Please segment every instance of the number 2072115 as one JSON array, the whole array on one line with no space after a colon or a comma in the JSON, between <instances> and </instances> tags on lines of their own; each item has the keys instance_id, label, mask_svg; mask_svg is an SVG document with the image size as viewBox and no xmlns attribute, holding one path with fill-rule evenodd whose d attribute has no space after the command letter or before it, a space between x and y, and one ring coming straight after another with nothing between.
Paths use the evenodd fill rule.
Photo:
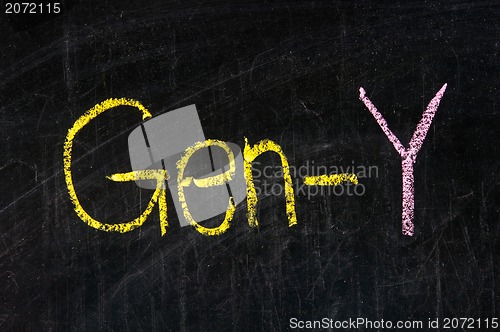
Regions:
<instances>
[{"instance_id":1,"label":"number 2072115","mask_svg":"<svg viewBox=\"0 0 500 332\"><path fill-rule=\"evenodd\" d=\"M15 2L6 2L5 5L5 13L8 14L57 14L61 12L61 4L57 2L53 3L35 3L25 2L21 3Z\"/></svg>"}]
</instances>

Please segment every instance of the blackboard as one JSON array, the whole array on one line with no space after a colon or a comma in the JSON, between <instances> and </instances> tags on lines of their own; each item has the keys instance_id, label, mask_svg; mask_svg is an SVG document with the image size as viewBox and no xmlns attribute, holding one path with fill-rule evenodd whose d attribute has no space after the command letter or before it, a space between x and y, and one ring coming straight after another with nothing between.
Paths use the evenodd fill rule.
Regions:
<instances>
[{"instance_id":1,"label":"blackboard","mask_svg":"<svg viewBox=\"0 0 500 332\"><path fill-rule=\"evenodd\" d=\"M376 3L341 1L235 1L157 1L78 1L62 3L59 14L6 14L3 6L0 18L0 223L1 235L0 330L9 331L113 330L118 331L282 331L325 318L340 322L363 317L372 321L423 321L423 331L437 318L441 330L447 318L471 318L476 329L499 318L499 129L500 7L493 1L452 1L442 4L432 1L389 1ZM107 99L124 97L140 101L154 116L195 104L206 137L235 143L243 149L246 137L251 145L268 138L280 146L290 165L313 173L324 167L374 167L371 175L359 178L364 194L300 191L295 192L297 224L289 228L284 194L260 193L257 208L259 228L248 227L246 200L237 205L231 227L220 236L206 236L189 227L180 227L172 195L167 194L168 228L162 237L157 207L142 226L127 233L107 232L90 227L77 215L69 195L63 168L63 153L67 132L86 111ZM140 188L132 182L112 182L105 176L131 171L127 136L144 121L131 107L121 106L99 116L76 135L73 147L72 174L81 203L93 217L113 224L138 217L150 199L153 191ZM402 235L401 158L358 96L361 86L404 146L408 143L429 101L446 82L447 87L414 167L415 189L414 236ZM275 153L260 156L254 174L281 164ZM270 186L283 184L283 178L271 176L263 180ZM292 176L293 185L300 189L304 176ZM210 222L217 226L223 215Z\"/></svg>"}]
</instances>

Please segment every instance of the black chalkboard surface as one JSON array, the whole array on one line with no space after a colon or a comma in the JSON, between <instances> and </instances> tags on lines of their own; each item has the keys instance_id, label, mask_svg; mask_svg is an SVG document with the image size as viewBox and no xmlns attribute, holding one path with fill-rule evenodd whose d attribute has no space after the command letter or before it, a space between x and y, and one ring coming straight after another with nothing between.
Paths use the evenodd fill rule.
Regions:
<instances>
[{"instance_id":1,"label":"black chalkboard surface","mask_svg":"<svg viewBox=\"0 0 500 332\"><path fill-rule=\"evenodd\" d=\"M391 1L374 3L342 1L239 1L149 1L66 1L55 14L54 2L36 2L38 13L18 13L13 1L4 1L0 18L0 246L0 331L226 331L347 330L373 330L400 329L399 322L415 329L494 330L500 317L499 233L500 7L495 1L452 1L438 5L435 1ZM86 111L112 97L138 100L154 117L194 103L206 138L236 143L243 152L246 138L250 147L267 138L279 146L289 162L297 224L290 227L282 175L276 174L282 163L277 153L266 153L254 160L252 172L258 194L256 215L259 227L249 227L247 200L237 203L229 230L220 235L206 236L191 226L181 227L175 205L178 197L166 189L168 227L162 236L159 209L156 205L143 225L129 232L108 232L89 226L77 212L69 194L63 154L68 132ZM112 225L136 218L145 210L155 190L138 187L135 182L112 182L107 175L132 172L128 136L145 121L133 106L118 106L96 117L75 135L72 147L72 179L80 204L93 219ZM414 236L402 235L402 159L359 97L361 86L403 145L407 146L429 102L446 82L446 90L414 165ZM357 173L358 186L345 182L337 186L304 186L305 177L333 173ZM219 226L224 218L224 213L202 224L207 228Z\"/></svg>"}]
</instances>

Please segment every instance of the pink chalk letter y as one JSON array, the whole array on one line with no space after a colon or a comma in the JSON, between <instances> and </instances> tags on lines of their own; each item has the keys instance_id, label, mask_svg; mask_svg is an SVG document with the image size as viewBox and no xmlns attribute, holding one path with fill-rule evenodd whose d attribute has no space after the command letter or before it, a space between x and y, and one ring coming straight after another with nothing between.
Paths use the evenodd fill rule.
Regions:
<instances>
[{"instance_id":1,"label":"pink chalk letter y","mask_svg":"<svg viewBox=\"0 0 500 332\"><path fill-rule=\"evenodd\" d=\"M447 86L445 83L431 101L424 112L409 143L409 147L405 148L389 128L387 122L367 96L365 91L362 87L359 89L360 95L360 100L364 103L394 147L402 159L402 180L403 184L402 191L402 231L403 235L413 236L414 232L413 215L414 217L414 179L413 164L415 163L417 154L422 146L433 119Z\"/></svg>"}]
</instances>

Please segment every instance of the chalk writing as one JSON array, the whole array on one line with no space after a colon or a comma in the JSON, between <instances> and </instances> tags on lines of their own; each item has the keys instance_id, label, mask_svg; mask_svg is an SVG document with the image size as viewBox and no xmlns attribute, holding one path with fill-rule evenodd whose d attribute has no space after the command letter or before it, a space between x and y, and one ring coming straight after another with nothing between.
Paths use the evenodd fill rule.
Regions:
<instances>
[{"instance_id":1,"label":"chalk writing","mask_svg":"<svg viewBox=\"0 0 500 332\"><path fill-rule=\"evenodd\" d=\"M413 236L414 232L414 226L413 222L414 214L414 172L413 165L416 161L416 157L422 146L433 119L447 86L445 83L429 103L421 118L411 139L408 148L405 148L389 128L387 122L367 96L365 90L361 87L359 90L360 94L359 98L363 102L375 119L396 150L400 155L402 159L402 233L405 235Z\"/></svg>"}]
</instances>

